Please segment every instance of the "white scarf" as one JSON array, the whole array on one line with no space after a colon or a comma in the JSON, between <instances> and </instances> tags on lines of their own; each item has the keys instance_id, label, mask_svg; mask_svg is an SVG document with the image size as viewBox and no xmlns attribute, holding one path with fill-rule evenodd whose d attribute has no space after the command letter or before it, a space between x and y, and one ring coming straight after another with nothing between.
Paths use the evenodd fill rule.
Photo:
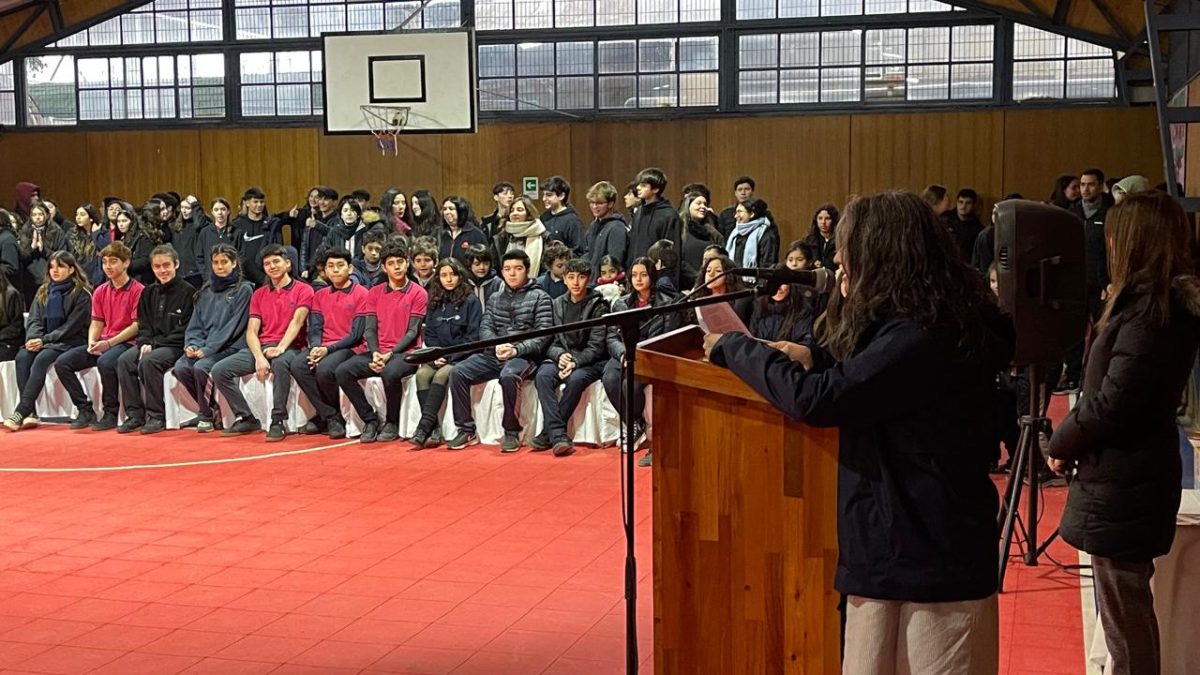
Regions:
<instances>
[{"instance_id":1,"label":"white scarf","mask_svg":"<svg viewBox=\"0 0 1200 675\"><path fill-rule=\"evenodd\" d=\"M528 223L514 223L510 221L505 223L505 231L509 236L509 241L505 252L519 249L524 250L530 259L529 277L536 278L540 273L540 264L543 246L543 236L546 230L540 219L536 219Z\"/></svg>"}]
</instances>

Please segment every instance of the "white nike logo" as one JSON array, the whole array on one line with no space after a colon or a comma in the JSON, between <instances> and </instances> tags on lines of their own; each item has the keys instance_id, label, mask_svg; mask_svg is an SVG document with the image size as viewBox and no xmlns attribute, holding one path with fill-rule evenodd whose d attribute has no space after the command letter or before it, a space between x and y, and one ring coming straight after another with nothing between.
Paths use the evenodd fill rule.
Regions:
<instances>
[{"instance_id":1,"label":"white nike logo","mask_svg":"<svg viewBox=\"0 0 1200 675\"><path fill-rule=\"evenodd\" d=\"M256 236L244 235L244 241L252 241L263 238L266 234L261 234Z\"/></svg>"}]
</instances>

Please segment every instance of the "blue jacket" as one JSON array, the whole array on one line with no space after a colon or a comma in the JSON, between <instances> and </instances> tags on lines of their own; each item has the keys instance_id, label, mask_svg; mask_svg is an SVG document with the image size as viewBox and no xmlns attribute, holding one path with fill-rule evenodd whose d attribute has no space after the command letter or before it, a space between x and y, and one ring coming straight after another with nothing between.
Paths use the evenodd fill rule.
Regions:
<instances>
[{"instance_id":1,"label":"blue jacket","mask_svg":"<svg viewBox=\"0 0 1200 675\"><path fill-rule=\"evenodd\" d=\"M192 315L185 333L184 347L191 346L202 350L207 357L229 348L240 348L245 346L245 330L248 323L250 299L254 291L254 284L243 279L219 295L213 292L210 286L203 287L197 295Z\"/></svg>"},{"instance_id":2,"label":"blue jacket","mask_svg":"<svg viewBox=\"0 0 1200 675\"><path fill-rule=\"evenodd\" d=\"M425 319L424 345L428 347L450 347L479 340L479 333L483 315L482 304L472 292L461 303L443 302L436 305L429 305ZM447 362L454 363L468 357L470 353L461 353L447 357Z\"/></svg>"}]
</instances>

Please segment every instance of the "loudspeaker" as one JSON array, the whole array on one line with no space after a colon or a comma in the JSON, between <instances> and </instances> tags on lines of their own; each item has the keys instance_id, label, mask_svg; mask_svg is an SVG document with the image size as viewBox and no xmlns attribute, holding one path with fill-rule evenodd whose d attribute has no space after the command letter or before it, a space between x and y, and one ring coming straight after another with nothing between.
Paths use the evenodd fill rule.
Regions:
<instances>
[{"instance_id":1,"label":"loudspeaker","mask_svg":"<svg viewBox=\"0 0 1200 675\"><path fill-rule=\"evenodd\" d=\"M1084 231L1083 222L1074 214L1055 206L1024 200L1007 200L995 206L995 259L998 275L1000 307L1012 316L1016 329L1016 349L1014 363L1025 365L1044 365L1060 363L1065 352L1084 337L1087 322Z\"/></svg>"}]
</instances>

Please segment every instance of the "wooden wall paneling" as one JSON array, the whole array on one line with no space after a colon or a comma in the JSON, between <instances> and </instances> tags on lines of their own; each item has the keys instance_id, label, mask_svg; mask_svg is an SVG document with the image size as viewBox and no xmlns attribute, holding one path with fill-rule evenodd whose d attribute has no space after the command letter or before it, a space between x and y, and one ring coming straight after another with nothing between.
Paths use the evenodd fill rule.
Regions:
<instances>
[{"instance_id":1,"label":"wooden wall paneling","mask_svg":"<svg viewBox=\"0 0 1200 675\"><path fill-rule=\"evenodd\" d=\"M1086 110L1015 110L1005 112L1004 192L1019 192L1028 198L1042 200L1049 199L1055 177L1062 174L1077 174L1086 168L1097 167L1114 176L1140 174L1148 177L1154 185L1162 181L1162 168L1155 109L1151 106L1130 108L1102 108Z\"/></svg>"},{"instance_id":2,"label":"wooden wall paneling","mask_svg":"<svg viewBox=\"0 0 1200 675\"><path fill-rule=\"evenodd\" d=\"M409 196L416 189L428 189L440 198L442 191L442 151L444 135L434 134L412 134L399 136L399 154L381 155L373 136L326 136L316 129L319 179L313 183L331 186L342 194L360 187L370 190L375 201L387 187L396 186L404 189Z\"/></svg>"},{"instance_id":3,"label":"wooden wall paneling","mask_svg":"<svg viewBox=\"0 0 1200 675\"><path fill-rule=\"evenodd\" d=\"M490 213L494 207L491 190L494 183L503 180L511 182L520 190L523 176L537 176L541 181L553 175L563 175L572 185L572 201L583 215L587 213L586 205L578 197L582 192L568 173L570 168L571 134L566 123L539 123L535 124L497 124L480 126L478 133L445 135L442 141L442 192L439 198L454 194L464 197L475 207L477 217ZM540 198L535 203L541 208Z\"/></svg>"},{"instance_id":4,"label":"wooden wall paneling","mask_svg":"<svg viewBox=\"0 0 1200 675\"><path fill-rule=\"evenodd\" d=\"M91 190L90 173L96 169L92 164L86 134L78 131L31 134L7 133L0 135L0 201L0 207L11 209L15 203L15 184L26 180L40 186L42 195L57 202L67 218L73 217L75 207L88 202L96 202L104 196Z\"/></svg>"},{"instance_id":5,"label":"wooden wall paneling","mask_svg":"<svg viewBox=\"0 0 1200 675\"><path fill-rule=\"evenodd\" d=\"M790 117L714 119L707 122L707 183L714 194L714 209L720 210L733 202L733 181L745 174L755 179L759 196L767 202L779 225L782 245L786 247L791 241L809 234L812 212L823 203L844 204L850 191L850 116L803 116Z\"/></svg>"},{"instance_id":6,"label":"wooden wall paneling","mask_svg":"<svg viewBox=\"0 0 1200 675\"><path fill-rule=\"evenodd\" d=\"M890 189L910 189L918 192L931 183L945 184L952 192L964 187L973 187L986 203L1000 196L1003 185L1002 162L1005 134L1002 113L988 111L968 113L930 113L858 115L851 117L851 139L849 151L851 166L851 192L859 195Z\"/></svg>"},{"instance_id":7,"label":"wooden wall paneling","mask_svg":"<svg viewBox=\"0 0 1200 675\"><path fill-rule=\"evenodd\" d=\"M309 128L260 129L236 129L203 131L200 151L201 185L192 190L205 203L206 212L213 197L225 197L235 208L242 194L250 186L260 187L267 195L268 209L274 212L284 211L305 200L308 188L317 182L318 169L317 152L317 130Z\"/></svg>"},{"instance_id":8,"label":"wooden wall paneling","mask_svg":"<svg viewBox=\"0 0 1200 675\"><path fill-rule=\"evenodd\" d=\"M106 195L116 195L138 207L154 193L173 190L185 194L201 187L200 130L151 130L116 133L90 132L86 134L89 160L90 193L97 201Z\"/></svg>"}]
</instances>

